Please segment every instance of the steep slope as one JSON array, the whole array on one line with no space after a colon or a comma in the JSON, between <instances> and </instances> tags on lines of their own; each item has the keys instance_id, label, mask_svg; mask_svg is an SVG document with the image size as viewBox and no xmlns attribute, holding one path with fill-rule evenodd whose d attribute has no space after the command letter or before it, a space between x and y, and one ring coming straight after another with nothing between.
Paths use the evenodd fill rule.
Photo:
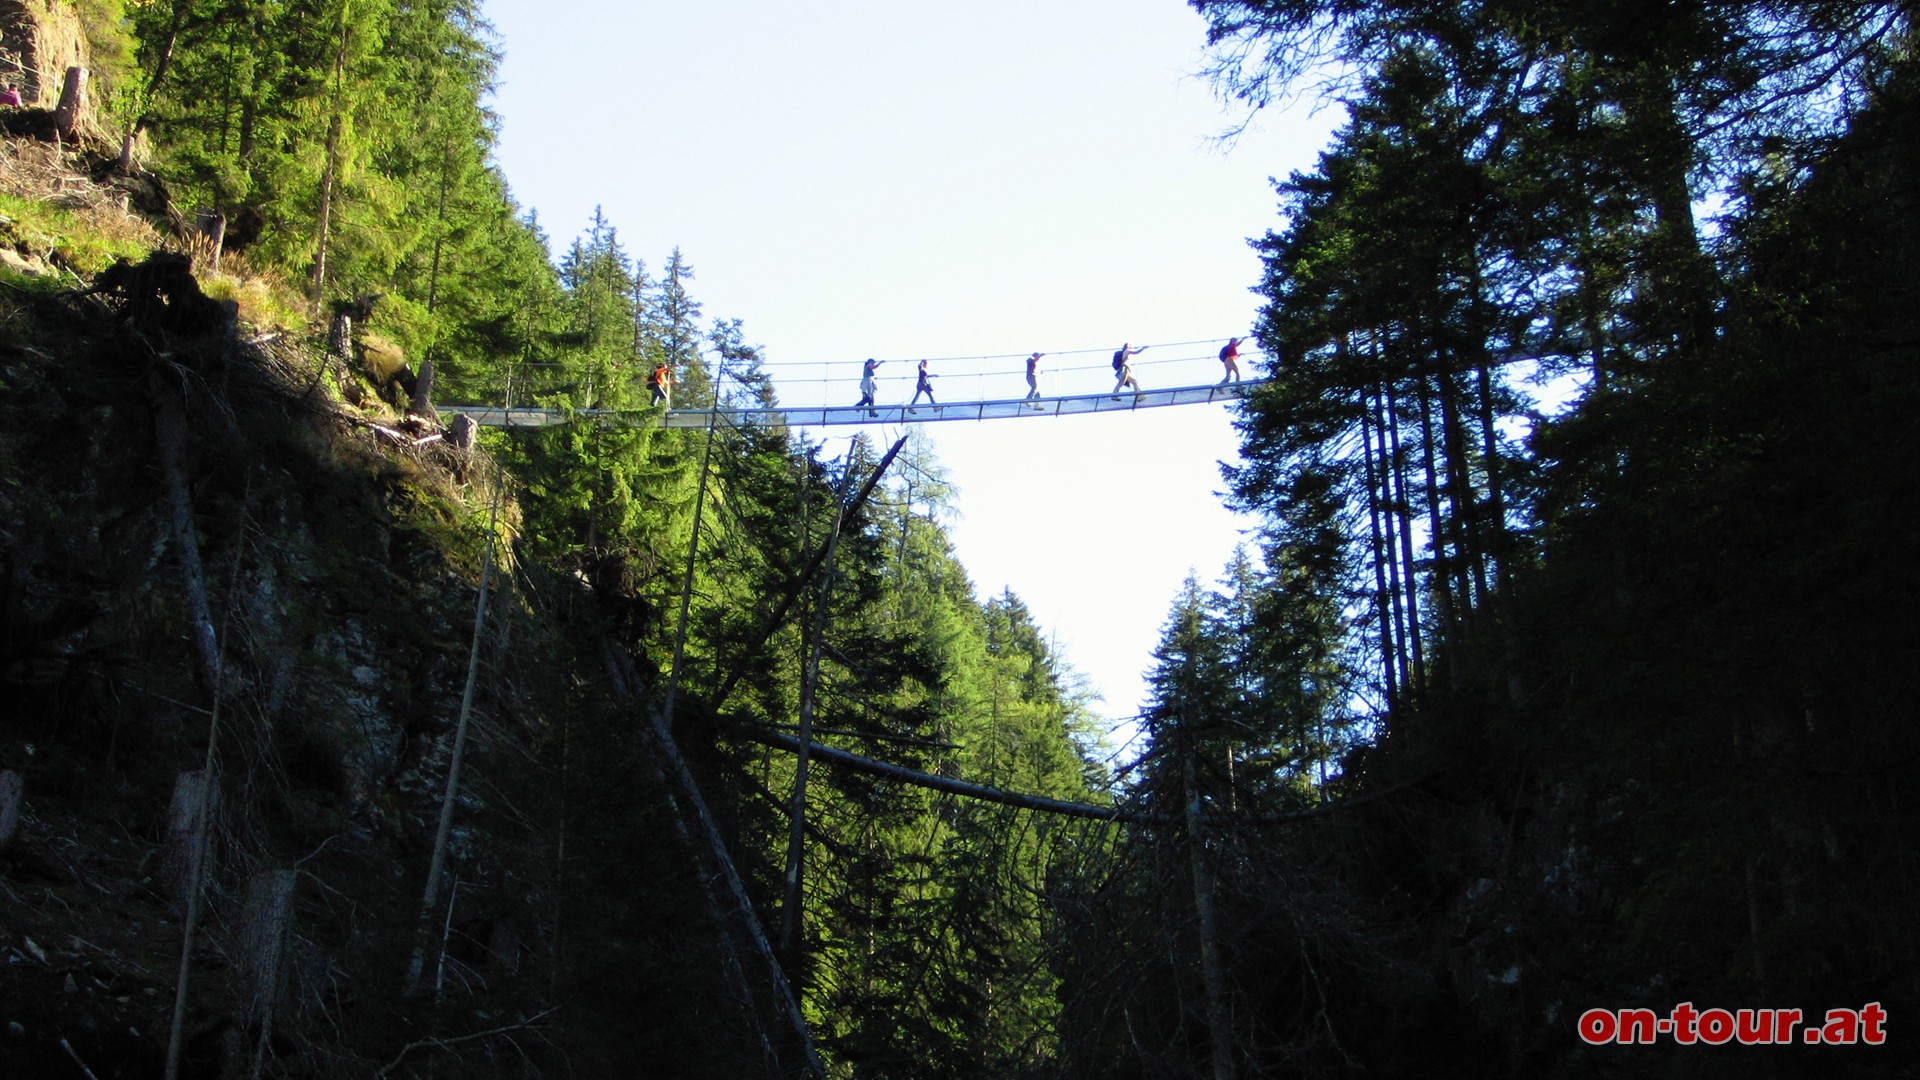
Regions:
<instances>
[{"instance_id":1,"label":"steep slope","mask_svg":"<svg viewBox=\"0 0 1920 1080\"><path fill-rule=\"evenodd\" d=\"M439 907L431 938L448 942L427 995L399 996L463 690L489 522L507 539L518 516L510 499L493 509L495 470L484 454L390 438L327 392L350 374L326 357L213 320L197 326L178 296L46 297L7 286L0 362L0 765L26 793L18 832L1 857L0 1066L10 1075L51 1075L81 1059L100 1076L158 1075L170 1031L186 905L178 777L212 767L220 788L185 1017L186 1075L234 1075L257 1052L305 1075L364 1075L399 1055L492 1055L510 1040L590 1054L594 1026L576 1000L573 1036L530 1019L548 1009L557 979L555 851L564 789L556 739L562 724L612 715L614 705L575 693L555 643L558 630L532 606L528 573L497 567L449 871L452 907ZM677 989L690 1010L703 1008L713 962L685 865L642 785L629 812L655 839L627 857L655 871L647 900L675 917L626 937L628 988ZM262 886L277 875L293 884L286 949L262 951ZM726 1037L715 1032L702 1056L724 1062Z\"/></svg>"}]
</instances>

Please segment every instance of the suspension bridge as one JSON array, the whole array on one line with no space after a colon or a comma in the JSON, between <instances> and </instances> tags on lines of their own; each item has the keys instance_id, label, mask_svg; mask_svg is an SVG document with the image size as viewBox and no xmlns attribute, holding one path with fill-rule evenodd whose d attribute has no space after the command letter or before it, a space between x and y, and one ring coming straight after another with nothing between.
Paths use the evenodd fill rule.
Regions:
<instances>
[{"instance_id":1,"label":"suspension bridge","mask_svg":"<svg viewBox=\"0 0 1920 1080\"><path fill-rule=\"evenodd\" d=\"M1324 799L1293 811L1265 814L1204 812L1193 786L1189 743L1185 812L1130 806L1124 800L1080 801L1002 788L905 766L816 741L816 736L837 733L815 725L815 690L834 575L830 568L843 523L851 520L908 441L898 437L851 495L838 495L830 529L784 586L744 655L754 654L780 630L807 591L819 590L812 646L804 662L794 734L727 715L727 698L747 673L737 666L701 704L704 715L719 718L733 734L795 756L779 939L762 922L696 777L677 745L674 729L714 433L722 422L783 424L800 427L999 419L1111 412L1239 400L1268 380L1241 380L1233 365L1219 366L1218 340L1179 344L1209 347L1204 352L1126 365L1090 364L1047 371L1048 382L1073 383L1076 393L1042 395L1035 370L965 370L1003 357L950 358L899 363L917 369L906 404L898 376L881 395L869 360L824 365L816 403L775 407L738 407L716 392L712 405L689 409L573 410L449 405L482 425L535 427L591 415L643 423L656 416L666 427L707 428L708 453L701 470L680 596L676 639L664 701L648 711L658 782L676 785L684 798L671 800L680 834L700 855L707 899L716 926L735 926L764 965L780 1022L794 1032L806 1075L826 1077L787 965L805 954L805 853L809 826L808 775L812 762L955 796L1069 819L1184 828L1196 867L1204 846L1203 828L1295 824L1406 790L1427 777L1341 799ZM604 651L615 692L629 696L639 680L618 647ZM930 385L928 377L946 379L941 390L964 388L957 403L918 402ZM752 1003L757 992L737 960L730 969L742 999ZM1195 870L1195 905L1210 910L1212 889ZM1023 398L1003 396L1011 375L1033 389ZM802 390L806 380L777 380L783 393ZM1101 393L1090 387L1130 375L1134 378ZM1220 383L1195 382L1200 373L1230 375ZM874 404L824 404L870 395ZM853 457L850 453L842 490L851 488ZM716 387L729 375L723 363L715 372ZM870 381L841 374L864 369ZM763 1044L771 1061L774 1052L762 1029Z\"/></svg>"},{"instance_id":2,"label":"suspension bridge","mask_svg":"<svg viewBox=\"0 0 1920 1080\"><path fill-rule=\"evenodd\" d=\"M721 422L797 426L880 425L1065 416L1240 400L1267 380L1231 378L1221 382L1197 382L1196 378L1226 374L1215 347L1229 339L1143 345L1128 364L1135 383L1099 392L1087 388L1117 377L1110 363L1044 365L1028 397L1004 397L1007 384L1026 386L1024 369L992 366L997 362L1027 359L1021 354L880 361L879 366L913 370L924 361L933 387L942 395L958 391L966 400L944 402L922 399L916 374L875 378L888 388L870 405L831 403L860 399L860 361L765 362L782 391L809 402L768 407L738 407L719 397L704 408L560 410L535 406L445 405L442 410L467 414L476 424L494 427L541 427L579 417L601 418L658 416L663 427L702 428ZM1040 354L1047 358L1106 353L1105 349L1080 349ZM1248 366L1262 351L1248 343L1237 359ZM1054 388L1075 383L1075 393L1042 393L1040 386ZM1156 349L1165 350L1159 358L1141 359L1137 354Z\"/></svg>"}]
</instances>

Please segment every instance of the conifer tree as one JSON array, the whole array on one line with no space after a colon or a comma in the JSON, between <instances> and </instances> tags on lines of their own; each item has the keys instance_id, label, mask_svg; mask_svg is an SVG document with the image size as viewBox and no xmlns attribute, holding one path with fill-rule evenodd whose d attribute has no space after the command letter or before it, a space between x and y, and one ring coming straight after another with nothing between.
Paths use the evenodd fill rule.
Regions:
<instances>
[{"instance_id":1,"label":"conifer tree","mask_svg":"<svg viewBox=\"0 0 1920 1080\"><path fill-rule=\"evenodd\" d=\"M677 246L671 252L655 289L650 314L653 325L653 334L663 357L673 368L681 384L676 403L684 401L684 407L699 408L712 401L715 391L710 373L700 351L704 336L699 328L703 305L692 296L689 286L694 277L693 269Z\"/></svg>"}]
</instances>

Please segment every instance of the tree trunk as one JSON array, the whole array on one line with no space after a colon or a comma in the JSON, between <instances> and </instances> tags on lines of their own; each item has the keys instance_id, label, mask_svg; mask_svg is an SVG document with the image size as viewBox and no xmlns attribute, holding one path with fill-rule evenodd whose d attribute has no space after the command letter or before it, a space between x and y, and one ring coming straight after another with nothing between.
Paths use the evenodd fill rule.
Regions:
<instances>
[{"instance_id":1,"label":"tree trunk","mask_svg":"<svg viewBox=\"0 0 1920 1080\"><path fill-rule=\"evenodd\" d=\"M1389 477L1394 484L1393 503L1399 516L1397 528L1401 550L1401 576L1404 580L1404 599L1407 621L1406 634L1412 665L1408 682L1416 693L1426 685L1425 657L1417 572L1412 537L1413 508L1408 490L1399 435L1401 424L1394 387L1390 381L1383 384L1387 416L1387 433L1391 445Z\"/></svg>"},{"instance_id":2,"label":"tree trunk","mask_svg":"<svg viewBox=\"0 0 1920 1080\"><path fill-rule=\"evenodd\" d=\"M219 272L224 242L224 236L227 224L226 215L217 209L201 210L198 223L201 234L206 238L208 249L208 269L214 272Z\"/></svg>"},{"instance_id":3,"label":"tree trunk","mask_svg":"<svg viewBox=\"0 0 1920 1080\"><path fill-rule=\"evenodd\" d=\"M177 910L185 910L190 897L207 876L204 865L208 852L207 836L211 830L205 827L218 813L218 792L210 787L207 771L195 770L177 774L170 805L162 868L163 883Z\"/></svg>"},{"instance_id":4,"label":"tree trunk","mask_svg":"<svg viewBox=\"0 0 1920 1080\"><path fill-rule=\"evenodd\" d=\"M315 313L319 312L324 295L334 187L337 164L336 159L340 124L337 115L329 128L325 146L326 157L320 188L315 261L310 284L310 304Z\"/></svg>"},{"instance_id":5,"label":"tree trunk","mask_svg":"<svg viewBox=\"0 0 1920 1080\"><path fill-rule=\"evenodd\" d=\"M1675 77L1655 65L1646 65L1635 79L1637 94L1627 105L1634 123L1646 133L1648 177L1655 214L1654 244L1657 280L1652 285L1668 294L1667 303L1673 309L1673 332L1683 350L1711 339L1715 331L1714 308L1709 288L1712 269L1702 252L1689 181L1696 148L1677 113Z\"/></svg>"},{"instance_id":6,"label":"tree trunk","mask_svg":"<svg viewBox=\"0 0 1920 1080\"><path fill-rule=\"evenodd\" d=\"M338 158L343 129L344 72L349 32L343 17L333 68L333 85L329 124L325 144L325 156L319 195L316 254L311 283L311 306L316 315L320 311L325 288L334 191L339 167Z\"/></svg>"},{"instance_id":7,"label":"tree trunk","mask_svg":"<svg viewBox=\"0 0 1920 1080\"><path fill-rule=\"evenodd\" d=\"M1405 692L1417 685L1416 667L1418 662L1416 614L1407 608L1402 589L1401 536L1404 530L1401 507L1396 488L1397 454L1392 441L1388 405L1389 383L1377 384L1373 415L1378 432L1383 529L1385 546L1382 552L1391 602L1392 624L1396 639L1395 654L1400 666L1399 686Z\"/></svg>"},{"instance_id":8,"label":"tree trunk","mask_svg":"<svg viewBox=\"0 0 1920 1080\"><path fill-rule=\"evenodd\" d=\"M832 560L844 517L844 509L837 508L833 529L828 539L821 586L813 623L806 669L803 676L798 714L800 748L797 758L792 800L780 947L788 970L803 970L799 963L803 940L803 871L805 844L806 792L818 669L832 584Z\"/></svg>"},{"instance_id":9,"label":"tree trunk","mask_svg":"<svg viewBox=\"0 0 1920 1080\"><path fill-rule=\"evenodd\" d=\"M1488 590L1483 555L1483 546L1476 521L1477 512L1476 499L1468 472L1464 415L1450 357L1442 355L1438 362L1437 381L1441 411L1443 448L1445 453L1445 478L1447 497L1452 510L1451 519L1462 599L1462 613L1473 611L1475 603L1484 603Z\"/></svg>"},{"instance_id":10,"label":"tree trunk","mask_svg":"<svg viewBox=\"0 0 1920 1080\"><path fill-rule=\"evenodd\" d=\"M436 311L438 286L446 233L446 211L451 180L451 141L443 142L439 194L436 210L435 232L430 265L426 305L426 311L430 315Z\"/></svg>"},{"instance_id":11,"label":"tree trunk","mask_svg":"<svg viewBox=\"0 0 1920 1080\"><path fill-rule=\"evenodd\" d=\"M286 968L285 957L294 917L293 903L297 884L297 871L285 869L256 873L247 884L239 933L239 954L235 963L236 991L247 1023L264 1023L279 1002Z\"/></svg>"},{"instance_id":12,"label":"tree trunk","mask_svg":"<svg viewBox=\"0 0 1920 1080\"><path fill-rule=\"evenodd\" d=\"M773 613L763 624L752 643L741 655L752 655L778 630L791 606L828 555L824 546L793 579L784 592L782 600ZM871 494L879 480L908 440L903 435L878 462L858 493L847 504L843 513L848 516L856 514ZM731 672L708 704L709 713L718 715L734 687L745 672L745 668L737 668ZM683 627L686 619L686 598L691 587L691 554L688 575L683 591L681 620ZM670 721L677 682L670 682L667 713ZM701 501L696 498L695 536L697 541ZM683 652L684 640L676 642L676 658ZM706 467L703 462L703 482Z\"/></svg>"},{"instance_id":13,"label":"tree trunk","mask_svg":"<svg viewBox=\"0 0 1920 1080\"><path fill-rule=\"evenodd\" d=\"M1214 884L1205 856L1195 752L1190 734L1181 732L1185 788L1187 843L1198 924L1203 982L1206 994L1213 1080L1232 1080L1234 1073L1226 981L1217 935Z\"/></svg>"},{"instance_id":14,"label":"tree trunk","mask_svg":"<svg viewBox=\"0 0 1920 1080\"><path fill-rule=\"evenodd\" d=\"M197 673L208 695L217 695L221 664L207 591L206 576L200 553L189 484L186 474L187 442L184 411L179 393L156 374L149 379L156 407L156 433L162 474L168 498L171 522L191 621L191 634L200 663Z\"/></svg>"},{"instance_id":15,"label":"tree trunk","mask_svg":"<svg viewBox=\"0 0 1920 1080\"><path fill-rule=\"evenodd\" d=\"M512 925L503 919L496 919L490 927L486 944L486 954L488 970L498 976L507 977L519 973L523 944L519 935Z\"/></svg>"},{"instance_id":16,"label":"tree trunk","mask_svg":"<svg viewBox=\"0 0 1920 1080\"><path fill-rule=\"evenodd\" d=\"M201 906L200 899L210 860L211 823L217 811L218 793L211 765L201 770L178 774L169 820L167 863L170 878L176 878L182 918L182 943L164 1074L165 1080L177 1080L185 1041L185 1024L191 975L194 942L197 935ZM216 697L214 715L217 723L218 701ZM212 741L210 737L208 755L210 762Z\"/></svg>"},{"instance_id":17,"label":"tree trunk","mask_svg":"<svg viewBox=\"0 0 1920 1080\"><path fill-rule=\"evenodd\" d=\"M351 369L353 358L352 342L353 328L352 316L345 312L337 312L330 323L328 339L328 352Z\"/></svg>"},{"instance_id":18,"label":"tree trunk","mask_svg":"<svg viewBox=\"0 0 1920 1080\"><path fill-rule=\"evenodd\" d=\"M164 80L170 68L180 33L184 28L190 5L187 0L175 0L167 34L157 52L154 70L149 79L141 99L150 103ZM136 136L150 125L151 117L143 112L136 122L132 133Z\"/></svg>"},{"instance_id":19,"label":"tree trunk","mask_svg":"<svg viewBox=\"0 0 1920 1080\"><path fill-rule=\"evenodd\" d=\"M0 770L0 853L5 853L11 846L16 836L22 813L24 790L24 778L20 773L10 770Z\"/></svg>"},{"instance_id":20,"label":"tree trunk","mask_svg":"<svg viewBox=\"0 0 1920 1080\"><path fill-rule=\"evenodd\" d=\"M89 73L86 68L75 66L66 70L62 91L54 115L55 129L63 141L71 141L77 136L80 122L84 110Z\"/></svg>"},{"instance_id":21,"label":"tree trunk","mask_svg":"<svg viewBox=\"0 0 1920 1080\"><path fill-rule=\"evenodd\" d=\"M237 159L243 167L249 163L256 144L256 132L259 109L259 92L253 89L242 101L237 154Z\"/></svg>"},{"instance_id":22,"label":"tree trunk","mask_svg":"<svg viewBox=\"0 0 1920 1080\"><path fill-rule=\"evenodd\" d=\"M1376 619L1380 622L1378 638L1382 665L1383 685L1388 711L1392 712L1399 698L1398 641L1393 612L1395 598L1389 593L1385 562L1391 558L1391 536L1383 536L1381 483L1384 478L1376 475L1376 451L1370 419L1374 405L1364 389L1361 393L1361 424L1370 534L1370 558L1374 570Z\"/></svg>"},{"instance_id":23,"label":"tree trunk","mask_svg":"<svg viewBox=\"0 0 1920 1080\"><path fill-rule=\"evenodd\" d=\"M1429 580L1439 605L1439 620L1444 642L1450 646L1458 641L1459 612L1463 599L1455 581L1456 563L1446 544L1449 534L1443 519L1440 475L1433 412L1433 388L1425 378L1415 378L1416 397L1419 408L1418 420L1429 533L1429 544L1434 560ZM1449 666L1454 662L1456 651L1449 648L1446 655Z\"/></svg>"},{"instance_id":24,"label":"tree trunk","mask_svg":"<svg viewBox=\"0 0 1920 1080\"><path fill-rule=\"evenodd\" d=\"M411 414L422 417L432 417L431 392L434 379L434 367L432 359L424 359L416 379L408 410Z\"/></svg>"},{"instance_id":25,"label":"tree trunk","mask_svg":"<svg viewBox=\"0 0 1920 1080\"><path fill-rule=\"evenodd\" d=\"M499 493L497 489L490 513L487 544L483 558L482 575L477 594L468 666L450 754L449 768L421 906L417 942L403 985L403 996L412 997L418 993L424 969L427 941L450 846L453 818L459 797L461 774L480 663L489 594L495 562L494 544L499 512Z\"/></svg>"},{"instance_id":26,"label":"tree trunk","mask_svg":"<svg viewBox=\"0 0 1920 1080\"><path fill-rule=\"evenodd\" d=\"M730 955L737 957L728 925L739 925L765 963L774 998L799 1043L807 1074L823 1080L827 1073L818 1058L804 1013L771 941L767 937L743 881L731 857L722 834L689 766L679 751L664 710L652 711L650 726L657 755L647 759L675 811L675 822L682 836L697 853L703 846L712 863L702 860L699 875L717 926L725 937ZM728 918L720 887L732 901L736 917ZM676 798L668 788L670 777L682 794ZM681 808L682 796L691 809L693 822ZM750 1010L754 1008L750 993L744 1003ZM744 971L740 971L741 986L745 992ZM771 1046L762 1042L772 1058Z\"/></svg>"},{"instance_id":27,"label":"tree trunk","mask_svg":"<svg viewBox=\"0 0 1920 1080\"><path fill-rule=\"evenodd\" d=\"M1503 464L1499 449L1492 371L1495 365L1487 343L1490 336L1483 267L1477 252L1469 255L1472 318L1474 323L1471 335L1476 382L1477 420L1480 426L1482 463L1486 481L1487 512L1484 518L1485 531L1481 538L1480 558L1483 564L1490 559L1494 562L1494 590L1501 591L1508 545L1506 514L1503 489Z\"/></svg>"}]
</instances>

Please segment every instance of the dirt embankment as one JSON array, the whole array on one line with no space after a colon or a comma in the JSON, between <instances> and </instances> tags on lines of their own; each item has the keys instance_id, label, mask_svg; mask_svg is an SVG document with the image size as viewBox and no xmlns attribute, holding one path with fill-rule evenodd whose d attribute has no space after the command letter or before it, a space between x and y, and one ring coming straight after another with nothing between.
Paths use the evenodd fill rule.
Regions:
<instances>
[{"instance_id":1,"label":"dirt embankment","mask_svg":"<svg viewBox=\"0 0 1920 1080\"><path fill-rule=\"evenodd\" d=\"M68 6L45 0L0 0L0 81L17 86L25 106L50 109L57 103L68 67L91 67L91 54L84 28Z\"/></svg>"}]
</instances>

